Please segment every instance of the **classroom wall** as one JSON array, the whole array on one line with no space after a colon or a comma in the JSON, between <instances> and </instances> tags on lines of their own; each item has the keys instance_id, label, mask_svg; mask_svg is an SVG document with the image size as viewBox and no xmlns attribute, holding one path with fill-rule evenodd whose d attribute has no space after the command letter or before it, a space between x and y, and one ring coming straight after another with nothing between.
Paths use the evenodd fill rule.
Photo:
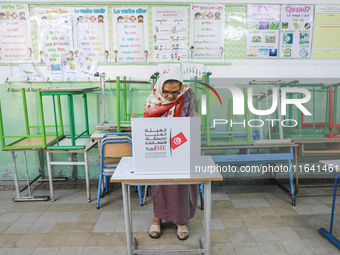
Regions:
<instances>
[{"instance_id":1,"label":"classroom wall","mask_svg":"<svg viewBox=\"0 0 340 255\"><path fill-rule=\"evenodd\" d=\"M224 103L230 98L230 92L223 87L228 84L237 84L241 88L246 86L250 80L283 80L287 82L294 80L306 81L315 83L322 82L330 84L340 82L339 71L340 59L332 60L309 59L293 60L278 59L274 60L246 60L239 57L246 48L240 47L242 38L236 40L231 37L226 36L225 44L226 54L225 65L205 64L205 71L212 72L211 78L225 78L225 81L216 85ZM0 97L4 118L4 125L6 134L13 134L24 133L21 92L6 92L4 82L7 78L14 79L19 72L19 66L1 64L0 69ZM125 65L114 64L101 64L98 69L99 72L104 72L112 79L118 76L126 76L131 79L149 80L151 74L157 71L157 65L152 63L147 64ZM145 100L149 94L149 90L140 90L136 91L129 91L129 112L135 111L141 113ZM94 127L99 121L99 91L87 96L91 106L89 114L91 131L94 131ZM10 156L10 152L0 152L0 180L12 180L13 176ZM30 121L38 125L39 121L37 117L37 98L35 92L27 92ZM115 92L106 91L106 103L107 119L115 120ZM32 1L24 1L29 4L60 5L80 5L94 2L89 0L79 1L69 1L59 2L40 0ZM90 152L90 178L98 178L99 169L98 162L98 151L94 150ZM76 127L79 132L84 126L83 119L82 100L77 98L75 102ZM216 118L228 118L228 106L221 108L210 102L211 108L211 117ZM32 178L37 172L37 157L35 152L28 152L29 173ZM246 1L218 1L218 3L225 3L228 8L240 8L241 11L245 9L245 3L259 3L259 1L250 0ZM53 119L51 100L46 98L44 102L46 123L52 123ZM71 167L56 166L53 172L55 176L71 177ZM18 153L17 164L20 180L25 178L22 152ZM338 4L339 0L329 0L325 3L319 0L312 0L308 1L300 0L293 4ZM238 24L245 27L245 20L231 15L226 20L227 24ZM126 1L114 3L118 5L144 5L145 1ZM64 120L66 126L69 124L65 99L62 99ZM320 118L324 116L325 110L325 105L320 104L317 114ZM77 174L81 179L85 176L83 167L75 167ZM301 158L299 163L308 162L318 163L316 159L309 158ZM272 0L270 4L287 4L292 2L281 0ZM113 5L113 1L99 1L95 5ZM70 160L69 153L56 157L60 160ZM264 92L264 86L257 86L253 88L255 92ZM37 68L46 76L45 66L39 64ZM184 0L171 2L178 4L188 4L192 1ZM45 173L47 172L45 155L41 153ZM170 2L152 0L147 3L166 4ZM318 101L323 102L325 96L319 96ZM207 2L198 0L197 3L205 3ZM149 8L153 7L148 4ZM263 110L265 106L263 102ZM66 132L70 131L66 128Z\"/></svg>"}]
</instances>

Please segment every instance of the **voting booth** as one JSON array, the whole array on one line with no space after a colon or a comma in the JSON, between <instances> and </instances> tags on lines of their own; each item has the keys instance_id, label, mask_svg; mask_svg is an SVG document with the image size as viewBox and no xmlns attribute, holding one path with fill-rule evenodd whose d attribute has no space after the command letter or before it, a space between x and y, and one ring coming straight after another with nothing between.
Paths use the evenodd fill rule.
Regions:
<instances>
[{"instance_id":1,"label":"voting booth","mask_svg":"<svg viewBox=\"0 0 340 255\"><path fill-rule=\"evenodd\" d=\"M180 174L188 174L195 172L195 165L199 164L201 143L201 117L176 117L174 118L133 118L131 123L132 127L133 161L135 174L153 174L157 175Z\"/></svg>"}]
</instances>

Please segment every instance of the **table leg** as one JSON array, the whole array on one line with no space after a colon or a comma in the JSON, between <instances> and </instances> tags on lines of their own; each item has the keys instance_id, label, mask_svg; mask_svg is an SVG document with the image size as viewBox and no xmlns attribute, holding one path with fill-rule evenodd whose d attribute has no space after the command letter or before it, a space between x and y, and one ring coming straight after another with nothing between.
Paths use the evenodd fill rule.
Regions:
<instances>
[{"instance_id":1,"label":"table leg","mask_svg":"<svg viewBox=\"0 0 340 255\"><path fill-rule=\"evenodd\" d=\"M73 103L73 99L72 95L68 95L68 104L69 114L70 130L71 136L72 146L75 146L75 132L74 115Z\"/></svg>"},{"instance_id":2,"label":"table leg","mask_svg":"<svg viewBox=\"0 0 340 255\"><path fill-rule=\"evenodd\" d=\"M88 154L85 150L84 154L85 168L86 183L86 187L87 195L88 202L91 202L90 185L89 174L88 157Z\"/></svg>"},{"instance_id":3,"label":"table leg","mask_svg":"<svg viewBox=\"0 0 340 255\"><path fill-rule=\"evenodd\" d=\"M294 181L293 170L291 162L291 160L288 160L289 174L290 184L291 188L290 193L292 201L292 206L295 206L296 205L295 200L295 185Z\"/></svg>"},{"instance_id":4,"label":"table leg","mask_svg":"<svg viewBox=\"0 0 340 255\"><path fill-rule=\"evenodd\" d=\"M85 121L86 131L86 135L89 136L89 128L88 113L87 97L87 95L85 94L83 95L84 101L84 109Z\"/></svg>"},{"instance_id":5,"label":"table leg","mask_svg":"<svg viewBox=\"0 0 340 255\"><path fill-rule=\"evenodd\" d=\"M128 251L128 255L132 255L133 249L132 244L133 246L132 237L132 230L130 222L130 208L128 194L129 185L122 182L122 188L123 198L125 222L126 233L127 247Z\"/></svg>"},{"instance_id":6,"label":"table leg","mask_svg":"<svg viewBox=\"0 0 340 255\"><path fill-rule=\"evenodd\" d=\"M27 162L26 153L27 152L23 151L24 157L24 161L25 167L26 177L27 183L28 193L29 197L32 197L30 182L29 177Z\"/></svg>"},{"instance_id":7,"label":"table leg","mask_svg":"<svg viewBox=\"0 0 340 255\"><path fill-rule=\"evenodd\" d=\"M204 241L206 252L205 254L210 255L211 253L211 228L210 230L211 222L211 181L209 181L205 183L204 188L205 199L204 200Z\"/></svg>"},{"instance_id":8,"label":"table leg","mask_svg":"<svg viewBox=\"0 0 340 255\"><path fill-rule=\"evenodd\" d=\"M319 232L323 235L339 249L340 249L340 241L332 235L333 223L334 216L335 204L336 197L337 183L337 176L336 174L335 179L334 189L333 200L332 209L330 225L330 230L329 232L323 228L321 228L320 227Z\"/></svg>"},{"instance_id":9,"label":"table leg","mask_svg":"<svg viewBox=\"0 0 340 255\"><path fill-rule=\"evenodd\" d=\"M50 191L50 195L51 201L55 202L54 197L53 179L51 165L50 152L47 151L46 153L47 159L47 163L49 178Z\"/></svg>"},{"instance_id":10,"label":"table leg","mask_svg":"<svg viewBox=\"0 0 340 255\"><path fill-rule=\"evenodd\" d=\"M12 164L14 177L15 186L16 194L16 198L20 198L19 182L18 181L17 170L16 166L15 157L14 151L11 151Z\"/></svg>"}]
</instances>

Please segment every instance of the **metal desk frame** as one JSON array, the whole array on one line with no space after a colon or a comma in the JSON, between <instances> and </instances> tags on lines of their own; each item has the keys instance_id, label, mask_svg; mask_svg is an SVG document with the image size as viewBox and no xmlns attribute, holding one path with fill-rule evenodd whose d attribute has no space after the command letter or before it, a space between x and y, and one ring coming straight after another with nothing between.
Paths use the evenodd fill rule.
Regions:
<instances>
[{"instance_id":1,"label":"metal desk frame","mask_svg":"<svg viewBox=\"0 0 340 255\"><path fill-rule=\"evenodd\" d=\"M335 180L333 197L332 208L330 224L330 228L329 232L323 228L319 228L319 232L324 236L331 242L339 249L340 249L340 242L337 238L333 236L332 232L333 228L333 224L335 207L337 186L338 178L340 174L339 170L340 160L321 160L318 162L326 166L329 171L334 173L335 175ZM334 165L332 167L331 165L334 161ZM329 169L331 168L335 169L333 170Z\"/></svg>"},{"instance_id":2,"label":"metal desk frame","mask_svg":"<svg viewBox=\"0 0 340 255\"><path fill-rule=\"evenodd\" d=\"M73 149L63 150L59 149L56 145L50 147L46 149L47 163L49 176L50 192L51 201L55 201L53 185L52 165L70 165L72 166L77 165L81 165L85 166L86 185L87 197L88 202L91 202L90 186L89 179L89 172L88 155L88 151L94 147L97 143L98 142L91 142L91 140L87 138L82 138L89 141L89 145L80 145L84 147L84 149ZM84 155L84 162L72 162L68 161L64 162L60 161L51 161L52 152L53 153L70 153L72 156L72 153L83 153ZM59 142L62 143L69 139L65 139L61 141ZM77 141L81 143L81 138Z\"/></svg>"},{"instance_id":3,"label":"metal desk frame","mask_svg":"<svg viewBox=\"0 0 340 255\"><path fill-rule=\"evenodd\" d=\"M126 180L115 179L115 174L119 171L124 171L119 169L119 164L117 168L111 179L111 182L122 182L122 189L125 221L128 255L153 253L154 254L162 254L175 253L179 254L188 253L201 253L207 255L211 255L211 231L210 227L211 221L211 181L216 180L221 180L222 178L216 178L211 177L211 179L203 179L195 178L192 182L184 178L182 182L177 178L160 180L162 179L155 179L153 182L151 178L147 179L124 179ZM204 183L204 189L207 199L204 200L204 204L205 208L204 213L204 237L200 238L200 243L201 249L187 250L137 250L137 239L132 237L132 218L130 198L130 185L170 185L193 184L199 184ZM120 164L123 163L123 164L129 160L133 160L133 158L129 158L123 157Z\"/></svg>"},{"instance_id":4,"label":"metal desk frame","mask_svg":"<svg viewBox=\"0 0 340 255\"><path fill-rule=\"evenodd\" d=\"M217 146L201 147L202 155L205 155L205 150L214 150L237 149L244 150L245 154L231 155L211 155L211 156L215 163L243 164L260 163L267 163L284 162L288 163L289 170L290 190L285 187L281 184L276 181L276 179L268 175L268 179L269 179L281 188L285 193L291 197L292 202L292 206L296 205L295 201L296 191L293 173L292 161L295 157L295 163L296 161L295 154L293 149L299 146L291 143L286 143L282 144L266 144L262 145L258 144L254 145L239 145ZM277 153L261 153L251 154L250 151L252 149L256 149L258 150L264 148L285 148L289 149L289 152Z\"/></svg>"}]
</instances>

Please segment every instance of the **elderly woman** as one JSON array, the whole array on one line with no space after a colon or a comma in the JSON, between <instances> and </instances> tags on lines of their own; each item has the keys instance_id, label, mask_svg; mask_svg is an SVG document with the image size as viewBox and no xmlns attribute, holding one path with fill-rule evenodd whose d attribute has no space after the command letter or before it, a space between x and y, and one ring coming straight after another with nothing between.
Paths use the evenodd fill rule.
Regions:
<instances>
[{"instance_id":1,"label":"elderly woman","mask_svg":"<svg viewBox=\"0 0 340 255\"><path fill-rule=\"evenodd\" d=\"M189 223L190 218L194 217L197 205L198 191L198 185L154 185L151 187L154 209L154 218L149 233L150 237L155 238L159 238L161 234L161 223L163 219L173 222L177 227L177 235L178 239L183 240L187 239L189 235L189 231L185 225ZM155 86L151 94L147 99L144 110L144 117L192 117L197 108L195 96L192 90L189 86L183 84L183 77L178 67L174 66L170 66L160 77Z\"/></svg>"}]
</instances>

